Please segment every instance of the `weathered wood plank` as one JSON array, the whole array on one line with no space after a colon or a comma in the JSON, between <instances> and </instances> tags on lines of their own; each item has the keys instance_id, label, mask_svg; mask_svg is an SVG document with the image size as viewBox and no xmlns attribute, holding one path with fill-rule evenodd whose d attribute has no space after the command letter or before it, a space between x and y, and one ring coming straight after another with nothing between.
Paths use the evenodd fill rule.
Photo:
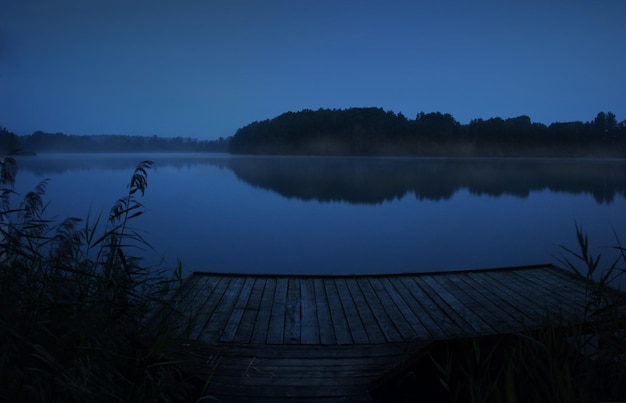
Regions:
<instances>
[{"instance_id":1,"label":"weathered wood plank","mask_svg":"<svg viewBox=\"0 0 626 403\"><path fill-rule=\"evenodd\" d=\"M358 278L357 283L362 291L373 314L377 321L379 326L388 342L400 342L404 341L403 337L394 324L388 313L384 308L384 304L382 303L369 282L367 278Z\"/></svg>"},{"instance_id":2,"label":"weathered wood plank","mask_svg":"<svg viewBox=\"0 0 626 403\"><path fill-rule=\"evenodd\" d=\"M569 320L573 314L574 318L577 314L568 303L556 295L553 291L549 291L546 287L550 288L549 284L541 285L530 280L525 276L519 275L518 271L512 271L509 275L512 282L521 290L520 292L525 294L530 301L536 304L537 308L543 308L544 312L548 313L550 317L556 320Z\"/></svg>"},{"instance_id":3,"label":"weathered wood plank","mask_svg":"<svg viewBox=\"0 0 626 403\"><path fill-rule=\"evenodd\" d=\"M413 277L400 278L406 286L423 307L425 307L433 319L436 320L441 329L444 331L448 338L462 337L467 334L466 328L456 319L450 315L449 310L444 309L446 305L441 299L437 297L436 293L423 282Z\"/></svg>"},{"instance_id":4,"label":"weathered wood plank","mask_svg":"<svg viewBox=\"0 0 626 403\"><path fill-rule=\"evenodd\" d=\"M171 300L168 305L159 311L155 320L160 321L168 321L174 325L181 329L185 329L192 323L191 321L199 314L199 310L190 308L194 300L198 298L206 299L206 279L199 276L192 276L185 280L179 290L173 294Z\"/></svg>"},{"instance_id":5,"label":"weathered wood plank","mask_svg":"<svg viewBox=\"0 0 626 403\"><path fill-rule=\"evenodd\" d=\"M340 360L351 358L375 357L401 356L418 351L425 347L427 343L407 342L405 343L390 343L376 344L354 345L345 346L336 344L332 345L295 345L241 344L218 344L217 348L226 354L230 357L249 357L253 356L265 358L294 358L298 359L311 358L332 358L336 360Z\"/></svg>"},{"instance_id":6,"label":"weathered wood plank","mask_svg":"<svg viewBox=\"0 0 626 403\"><path fill-rule=\"evenodd\" d=\"M418 314L416 315L412 307L407 304L403 297L403 292L397 288L395 286L390 280L389 278L380 278L379 280L387 293L409 325L412 329L412 334L406 336L405 339L410 340L424 341L427 340L432 339L432 335L424 323L423 316L425 315Z\"/></svg>"},{"instance_id":7,"label":"weathered wood plank","mask_svg":"<svg viewBox=\"0 0 626 403\"><path fill-rule=\"evenodd\" d=\"M220 299L221 299L231 281L231 278L208 278L206 284L208 289L210 290L205 298L199 298L198 300L200 303L197 308L199 313L196 317L196 322L197 324L190 336L191 339L201 339L208 342L210 338L207 334L206 338L203 333L207 325L210 318L214 312Z\"/></svg>"},{"instance_id":8,"label":"weathered wood plank","mask_svg":"<svg viewBox=\"0 0 626 403\"><path fill-rule=\"evenodd\" d=\"M274 367L268 366L256 372L252 369L245 374L225 374L221 372L221 368L212 378L212 382L235 385L273 386L278 387L283 387L306 386L314 388L333 386L339 386L343 385L348 386L361 385L365 389L367 384L375 380L382 373L379 371L371 371L367 375L363 374L358 371L354 371L347 374L336 370L331 373L324 373L324 368L315 371L318 376L310 376L309 368L291 367L286 372L284 367Z\"/></svg>"},{"instance_id":9,"label":"weathered wood plank","mask_svg":"<svg viewBox=\"0 0 626 403\"><path fill-rule=\"evenodd\" d=\"M501 288L495 288L490 284L483 281L479 281L476 277L465 273L461 273L451 280L466 292L474 296L475 300L480 301L495 318L498 323L502 324L503 328L514 328L519 327L520 323L519 319L520 313L517 307L511 304L509 299L503 298L500 294Z\"/></svg>"},{"instance_id":10,"label":"weathered wood plank","mask_svg":"<svg viewBox=\"0 0 626 403\"><path fill-rule=\"evenodd\" d=\"M276 279L276 288L271 308L271 312L267 338L267 344L284 344L284 337L285 321L287 301L288 283L288 279L283 277Z\"/></svg>"},{"instance_id":11,"label":"weathered wood plank","mask_svg":"<svg viewBox=\"0 0 626 403\"><path fill-rule=\"evenodd\" d=\"M430 287L434 298L439 298L442 302L442 308L448 311L454 320L458 320L471 336L473 332L472 329L476 332L473 335L489 334L490 330L489 326L473 312L466 307L455 295L451 293L436 280L436 276L429 275L425 276L421 276L420 279L426 286Z\"/></svg>"},{"instance_id":12,"label":"weathered wood plank","mask_svg":"<svg viewBox=\"0 0 626 403\"><path fill-rule=\"evenodd\" d=\"M287 302L285 318L285 328L284 335L285 339L284 344L301 344L301 309L300 280L296 278L289 278L288 283Z\"/></svg>"},{"instance_id":13,"label":"weathered wood plank","mask_svg":"<svg viewBox=\"0 0 626 403\"><path fill-rule=\"evenodd\" d=\"M444 332L438 324L436 320L433 319L429 313L429 309L424 308L402 281L399 277L390 277L388 280L394 288L397 293L401 296L406 304L416 317L418 317L432 339L444 339L446 336Z\"/></svg>"},{"instance_id":14,"label":"weathered wood plank","mask_svg":"<svg viewBox=\"0 0 626 403\"><path fill-rule=\"evenodd\" d=\"M282 385L278 387L274 385L254 385L252 388L247 385L243 385L221 384L212 380L208 390L210 396L212 390L219 390L220 396L237 396L246 397L254 402L261 398L282 399L287 398L291 402L295 398L302 396L318 399L317 401L325 401L329 398L344 397L353 402L366 401L371 401L362 384L349 385L331 386L318 385L316 388L309 385Z\"/></svg>"},{"instance_id":15,"label":"weathered wood plank","mask_svg":"<svg viewBox=\"0 0 626 403\"><path fill-rule=\"evenodd\" d=\"M182 283L177 293L173 293L169 306L175 310L186 311L189 304L191 304L194 298L187 298L190 296L197 296L199 291L204 287L206 278L199 276L191 276ZM171 310L167 311L171 313ZM165 319L167 316L163 316Z\"/></svg>"},{"instance_id":16,"label":"weathered wood plank","mask_svg":"<svg viewBox=\"0 0 626 403\"><path fill-rule=\"evenodd\" d=\"M338 277L335 282L340 299L344 309L349 329L354 343L359 344L368 344L370 341L360 317L360 310L355 303L344 279Z\"/></svg>"},{"instance_id":17,"label":"weathered wood plank","mask_svg":"<svg viewBox=\"0 0 626 403\"><path fill-rule=\"evenodd\" d=\"M535 326L540 325L543 320L549 315L558 315L558 310L555 311L551 304L546 301L545 297L537 293L536 290L525 286L516 281L516 277L510 272L500 272L489 276L490 281L496 282L503 286L512 290L511 297L522 309L526 322L528 326ZM534 319L530 320L531 316Z\"/></svg>"},{"instance_id":18,"label":"weathered wood plank","mask_svg":"<svg viewBox=\"0 0 626 403\"><path fill-rule=\"evenodd\" d=\"M235 403L278 403L282 402L287 403L316 403L320 401L320 397L305 397L301 396L279 397L273 396L269 397L265 396L256 396L252 399L248 396L244 396L222 395L223 399L219 400L222 402ZM326 396L322 399L324 403L372 403L371 396L367 395L330 396ZM215 397L208 394L208 399L212 399Z\"/></svg>"},{"instance_id":19,"label":"weathered wood plank","mask_svg":"<svg viewBox=\"0 0 626 403\"><path fill-rule=\"evenodd\" d=\"M262 298L266 283L266 279L262 278L255 278L252 290L245 307L243 315L233 341L237 343L250 343L252 339L252 335L256 324L257 324L257 316L261 310Z\"/></svg>"},{"instance_id":20,"label":"weathered wood plank","mask_svg":"<svg viewBox=\"0 0 626 403\"><path fill-rule=\"evenodd\" d=\"M494 304L488 295L480 293L462 280L462 273L448 276L440 276L437 280L451 292L463 303L487 324L491 330L491 334L495 334L499 332L506 332L515 329L519 325L498 306Z\"/></svg>"},{"instance_id":21,"label":"weathered wood plank","mask_svg":"<svg viewBox=\"0 0 626 403\"><path fill-rule=\"evenodd\" d=\"M523 330L538 326L549 316L566 322L583 318L587 283L553 267L534 267L525 269L504 269L485 271L427 274L376 276L290 276L198 275L187 281L172 301L172 306L180 307L185 314L196 310L196 322L191 333L193 338L212 341L265 344L359 344L426 340ZM171 317L172 313L163 313Z\"/></svg>"},{"instance_id":22,"label":"weathered wood plank","mask_svg":"<svg viewBox=\"0 0 626 403\"><path fill-rule=\"evenodd\" d=\"M244 314L246 306L252 290L255 279L251 277L246 277L243 285L239 293L235 298L235 303L230 313L228 320L221 333L220 342L233 342L238 329Z\"/></svg>"},{"instance_id":23,"label":"weathered wood plank","mask_svg":"<svg viewBox=\"0 0 626 403\"><path fill-rule=\"evenodd\" d=\"M561 283L568 284L572 287L578 289L584 290L585 287L592 289L600 284L597 283L589 282L586 279L567 269L559 268L546 268L543 272L555 277L555 280ZM612 288L612 291L611 291L608 288L604 290L608 292L616 292L616 296L621 296L622 291ZM615 285L610 286L614 287Z\"/></svg>"},{"instance_id":24,"label":"weathered wood plank","mask_svg":"<svg viewBox=\"0 0 626 403\"><path fill-rule=\"evenodd\" d=\"M202 332L201 339L203 341L213 341L218 340L235 305L245 281L244 277L234 277L230 282L226 288L218 302L216 304L216 308L213 313L209 318Z\"/></svg>"},{"instance_id":25,"label":"weathered wood plank","mask_svg":"<svg viewBox=\"0 0 626 403\"><path fill-rule=\"evenodd\" d=\"M419 284L415 282L413 278L409 277L399 277L393 280L397 283L397 288L403 290L402 292L406 295L406 300L415 302L415 312L423 319L424 323L429 323L428 330L436 339L444 339L452 337L459 332L454 330L458 327L447 315L426 293Z\"/></svg>"},{"instance_id":26,"label":"weathered wood plank","mask_svg":"<svg viewBox=\"0 0 626 403\"><path fill-rule=\"evenodd\" d=\"M319 324L317 318L317 302L315 298L315 291L313 287L313 282L304 280L300 282L302 320L301 327L301 344L316 344L320 343L320 333Z\"/></svg>"},{"instance_id":27,"label":"weathered wood plank","mask_svg":"<svg viewBox=\"0 0 626 403\"><path fill-rule=\"evenodd\" d=\"M321 344L336 344L337 342L332 322L330 310L325 287L322 279L312 279L314 289L315 297L317 304L317 310L319 327L320 339Z\"/></svg>"},{"instance_id":28,"label":"weathered wood plank","mask_svg":"<svg viewBox=\"0 0 626 403\"><path fill-rule=\"evenodd\" d=\"M525 272L521 271L517 272L516 275L531 283L535 286L543 288L547 293L556 295L564 301L568 301L573 308L584 309L592 290L591 286L586 289L584 282L572 283L570 278L558 274L559 270L534 270Z\"/></svg>"},{"instance_id":29,"label":"weathered wood plank","mask_svg":"<svg viewBox=\"0 0 626 403\"><path fill-rule=\"evenodd\" d=\"M520 271L516 271L513 275L515 276L520 285L523 285L529 289L533 289L535 293L545 296L544 298L550 302L555 308L566 308L566 309L578 307L579 308L584 308L584 303L568 294L563 292L565 285L561 282L554 275L540 276L541 277L530 276ZM576 292L579 290L569 290ZM555 284L555 279L558 282Z\"/></svg>"},{"instance_id":30,"label":"weathered wood plank","mask_svg":"<svg viewBox=\"0 0 626 403\"><path fill-rule=\"evenodd\" d=\"M329 306L330 314L334 331L337 339L337 344L353 344L353 339L348 324L347 318L337 290L336 284L334 279L324 279L323 281Z\"/></svg>"},{"instance_id":31,"label":"weathered wood plank","mask_svg":"<svg viewBox=\"0 0 626 403\"><path fill-rule=\"evenodd\" d=\"M422 326L418 319L415 323L410 323L395 302L397 295L394 291L392 296L387 288L388 284L384 283L382 278L370 278L369 282L380 301L386 301L384 308L396 327L404 341L413 340L423 340L425 335L429 333Z\"/></svg>"},{"instance_id":32,"label":"weathered wood plank","mask_svg":"<svg viewBox=\"0 0 626 403\"><path fill-rule=\"evenodd\" d=\"M372 312L370 305L364 296L355 278L349 278L345 279L346 285L353 299L355 304L358 308L360 318L369 340L372 344L383 343L386 341L385 336Z\"/></svg>"},{"instance_id":33,"label":"weathered wood plank","mask_svg":"<svg viewBox=\"0 0 626 403\"><path fill-rule=\"evenodd\" d=\"M264 363L258 364L249 361L248 365L242 366L237 364L233 365L229 363L220 364L218 371L213 377L218 380L224 377L234 378L238 377L259 378L272 378L278 375L287 381L287 378L307 378L309 383L316 385L323 384L322 379L341 377L345 380L356 378L367 378L363 383L367 383L381 376L384 370L381 366L374 363L368 366L358 365L347 365L343 366L333 365L324 366L324 365L294 365L290 366L282 365L273 365L273 363ZM352 381L349 383L362 383L357 380L357 382Z\"/></svg>"},{"instance_id":34,"label":"weathered wood plank","mask_svg":"<svg viewBox=\"0 0 626 403\"><path fill-rule=\"evenodd\" d=\"M473 279L484 284L490 284L497 288L503 299L509 301L510 305L514 307L518 313L517 318L520 322L521 327L525 329L535 326L539 322L545 317L545 310L539 308L535 305L529 302L526 295L520 293L520 289L515 287L511 280L504 279L501 273L494 273L476 272L471 274ZM509 310L510 313L515 315L514 310Z\"/></svg>"},{"instance_id":35,"label":"weathered wood plank","mask_svg":"<svg viewBox=\"0 0 626 403\"><path fill-rule=\"evenodd\" d=\"M276 283L276 279L265 278L266 282L258 312L252 335L252 343L259 344L263 344L267 341L269 325L271 317L271 309L274 298Z\"/></svg>"},{"instance_id":36,"label":"weathered wood plank","mask_svg":"<svg viewBox=\"0 0 626 403\"><path fill-rule=\"evenodd\" d=\"M507 288L501 286L493 281L474 273L464 273L456 277L461 279L475 289L479 295L487 297L495 305L502 308L503 311L516 322L519 322L519 318L522 313L519 306L512 302L510 295L509 295L512 291Z\"/></svg>"},{"instance_id":37,"label":"weathered wood plank","mask_svg":"<svg viewBox=\"0 0 626 403\"><path fill-rule=\"evenodd\" d=\"M238 359L223 358L218 367L219 370L226 369L234 373L243 371L239 373L258 374L269 372L285 377L293 377L302 376L303 371L307 373L313 369L316 371L331 370L338 373L342 371L375 371L380 372L393 366L404 357L392 356L391 358L385 357L374 358L365 356L364 357L347 359L339 359L331 357L325 358L309 358L297 359L293 358L275 359L254 356Z\"/></svg>"},{"instance_id":38,"label":"weathered wood plank","mask_svg":"<svg viewBox=\"0 0 626 403\"><path fill-rule=\"evenodd\" d=\"M586 283L551 267L484 271L374 276L305 276L201 275L188 281L172 299L172 305L186 313L197 312L197 323L192 332L192 337L209 343L206 348L221 352L221 360L208 392L223 401L309 402L324 401L368 401L367 385L384 374L393 374L430 340L527 331L544 325L547 314L554 319L572 319L583 310Z\"/></svg>"},{"instance_id":39,"label":"weathered wood plank","mask_svg":"<svg viewBox=\"0 0 626 403\"><path fill-rule=\"evenodd\" d=\"M558 281L562 281L565 286L565 289L579 289L578 293L576 294L583 306L589 308L593 303L594 297L594 292L601 288L604 298L608 298L614 300L623 300L624 296L624 292L614 287L618 286L618 284L612 284L601 286L600 284L588 282L572 272L562 269L554 269L552 274ZM622 315L626 315L626 306L622 306L620 311ZM572 297L575 295L572 291Z\"/></svg>"}]
</instances>

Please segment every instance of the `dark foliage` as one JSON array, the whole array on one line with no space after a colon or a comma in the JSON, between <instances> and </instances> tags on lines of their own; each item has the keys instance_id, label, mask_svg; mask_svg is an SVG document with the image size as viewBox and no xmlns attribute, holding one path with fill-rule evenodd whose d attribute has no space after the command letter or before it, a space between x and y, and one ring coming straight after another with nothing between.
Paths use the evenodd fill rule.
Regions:
<instances>
[{"instance_id":1,"label":"dark foliage","mask_svg":"<svg viewBox=\"0 0 626 403\"><path fill-rule=\"evenodd\" d=\"M111 210L108 220L69 218L59 223L46 218L44 198L46 187L45 181L24 196L19 206L13 208L11 204L16 167L15 158L3 157L0 163L0 297L0 401L59 402L189 401L198 392L180 366L170 358L177 339L185 334L184 317L176 324L165 319L151 324L155 310L167 308L171 288L179 284L181 269L172 278L162 269L144 266L133 251L150 246L129 226L130 221L144 210L138 197L147 189L147 174L152 162L144 161L135 170L129 185L128 194L118 200Z\"/></svg>"},{"instance_id":2,"label":"dark foliage","mask_svg":"<svg viewBox=\"0 0 626 403\"><path fill-rule=\"evenodd\" d=\"M228 145L228 140L221 137L216 140L199 140L194 138L174 137L173 138L153 136L98 135L91 136L87 135L67 135L63 133L47 133L38 131L30 135L18 136L4 128L0 128L0 152L5 154L19 150L24 153L55 152L226 152Z\"/></svg>"},{"instance_id":3,"label":"dark foliage","mask_svg":"<svg viewBox=\"0 0 626 403\"><path fill-rule=\"evenodd\" d=\"M421 112L412 120L399 113L385 111L381 108L352 108L348 109L335 109L303 110L299 112L288 112L269 120L254 122L240 129L230 140L229 151L233 153L256 154L356 155L462 156L590 156L626 156L626 121L618 124L614 114L600 112L594 120L586 123L580 122L554 123L549 126L532 122L528 115L505 119L500 118L476 119L465 125L460 124L450 114Z\"/></svg>"}]
</instances>

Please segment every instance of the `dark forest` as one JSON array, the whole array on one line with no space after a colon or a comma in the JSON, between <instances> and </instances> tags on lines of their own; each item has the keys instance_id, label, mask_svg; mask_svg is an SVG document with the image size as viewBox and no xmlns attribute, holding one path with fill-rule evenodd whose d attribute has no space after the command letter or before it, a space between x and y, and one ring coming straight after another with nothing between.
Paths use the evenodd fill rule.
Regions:
<instances>
[{"instance_id":1,"label":"dark forest","mask_svg":"<svg viewBox=\"0 0 626 403\"><path fill-rule=\"evenodd\" d=\"M19 136L0 126L0 153L7 153L18 150L25 154L44 152L228 152L236 154L298 155L416 156L491 157L626 157L626 120L618 122L613 112L599 112L591 121L558 122L547 125L530 121L530 117L475 119L466 124L458 123L451 114L438 112L418 113L414 119L407 118L403 114L372 107L364 108L304 110L297 112L288 112L271 119L251 123L239 129L234 136L215 140L201 140L185 137L175 137L108 135L71 135L38 131L30 135Z\"/></svg>"},{"instance_id":2,"label":"dark forest","mask_svg":"<svg viewBox=\"0 0 626 403\"><path fill-rule=\"evenodd\" d=\"M179 137L139 136L115 135L69 135L62 133L47 133L38 131L30 135L19 136L0 126L0 153L8 153L18 151L23 154L28 154L56 152L188 152L227 152L227 140L221 137L216 140L200 140L193 138Z\"/></svg>"},{"instance_id":3,"label":"dark forest","mask_svg":"<svg viewBox=\"0 0 626 403\"><path fill-rule=\"evenodd\" d=\"M531 156L540 157L621 157L626 155L626 120L618 123L615 114L602 112L589 122L575 122L553 123L548 126L541 123L533 123L529 117L475 119L467 124L460 124L450 114L437 112L417 114L416 119L409 119L402 114L384 110L380 108L351 108L347 109L335 109L303 110L299 112L288 112L272 119L252 123L238 130L229 143L229 151L233 153L252 154L352 155L444 156L481 157Z\"/></svg>"}]
</instances>

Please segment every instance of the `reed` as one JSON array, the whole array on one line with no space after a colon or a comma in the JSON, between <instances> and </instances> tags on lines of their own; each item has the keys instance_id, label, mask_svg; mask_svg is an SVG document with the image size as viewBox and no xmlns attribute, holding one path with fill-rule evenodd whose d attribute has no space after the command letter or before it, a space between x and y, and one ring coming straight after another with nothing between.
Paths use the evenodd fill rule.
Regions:
<instances>
[{"instance_id":1,"label":"reed","mask_svg":"<svg viewBox=\"0 0 626 403\"><path fill-rule=\"evenodd\" d=\"M140 199L148 187L147 176L153 162L143 161L137 166L130 180L128 193L114 204L107 218L89 216L85 219L68 218L58 223L46 217L45 193L47 181L43 181L32 191L26 194L17 207L13 207L16 161L10 156L1 160L0 173L0 389L3 397L11 401L125 402L150 401L189 401L193 395L193 386L172 354L179 340L185 338L185 327L166 320L149 321L156 311L168 306L170 291L181 281L181 265L172 273L156 267L142 265L141 251L151 246L131 226L132 220L144 212Z\"/></svg>"},{"instance_id":2,"label":"reed","mask_svg":"<svg viewBox=\"0 0 626 403\"><path fill-rule=\"evenodd\" d=\"M624 295L613 288L625 273L626 251L616 234L616 246L611 249L615 253L603 267L601 255L592 255L588 238L582 228L576 225L577 250L561 247L560 263L588 282L584 302L586 325L561 325L561 318L552 318L546 314L544 325L520 334L465 339L438 344L429 351L427 363L416 369L422 393L426 393L438 401L461 402L571 402L626 401L626 325L624 318L626 299ZM420 396L419 391L412 396Z\"/></svg>"}]
</instances>

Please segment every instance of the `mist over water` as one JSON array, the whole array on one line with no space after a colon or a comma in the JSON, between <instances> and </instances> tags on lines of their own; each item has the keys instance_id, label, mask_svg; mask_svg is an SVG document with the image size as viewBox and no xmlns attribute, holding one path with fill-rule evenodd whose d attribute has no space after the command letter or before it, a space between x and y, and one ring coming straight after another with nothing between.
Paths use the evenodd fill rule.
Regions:
<instances>
[{"instance_id":1,"label":"mist over water","mask_svg":"<svg viewBox=\"0 0 626 403\"><path fill-rule=\"evenodd\" d=\"M44 178L50 178L46 198L49 202L48 215L60 217L107 214L113 203L127 192L126 186L136 165L145 158L156 161L148 176L148 189L143 200L147 212L132 223L154 248L143 252L148 262L156 263L164 257L166 267L174 267L180 258L185 271L314 274L353 274L437 271L554 263L561 250L557 245L575 246L575 222L589 233L591 243L598 252L609 253L609 247L616 244L611 227L626 241L626 163L616 160L364 158L350 157L253 157L203 154L166 154L150 155L128 154L51 154L19 159L16 189L22 196Z\"/></svg>"}]
</instances>

